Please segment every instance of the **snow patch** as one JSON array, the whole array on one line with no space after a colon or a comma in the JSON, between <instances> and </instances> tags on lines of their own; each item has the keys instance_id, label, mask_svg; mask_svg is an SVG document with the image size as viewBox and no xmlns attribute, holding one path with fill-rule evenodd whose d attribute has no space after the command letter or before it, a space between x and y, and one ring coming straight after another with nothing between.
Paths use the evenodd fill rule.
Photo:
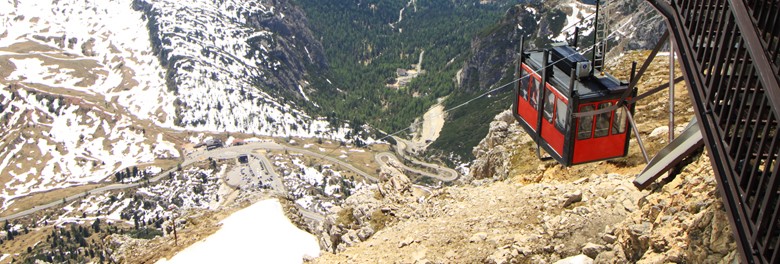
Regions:
<instances>
[{"instance_id":1,"label":"snow patch","mask_svg":"<svg viewBox=\"0 0 780 264\"><path fill-rule=\"evenodd\" d=\"M253 263L257 262L268 263L302 263L304 257L319 257L319 244L314 236L299 229L291 223L284 214L280 203L274 199L258 202L229 216L221 222L222 226L217 232L203 240L192 245L180 252L169 260L163 259L156 263Z\"/></svg>"}]
</instances>

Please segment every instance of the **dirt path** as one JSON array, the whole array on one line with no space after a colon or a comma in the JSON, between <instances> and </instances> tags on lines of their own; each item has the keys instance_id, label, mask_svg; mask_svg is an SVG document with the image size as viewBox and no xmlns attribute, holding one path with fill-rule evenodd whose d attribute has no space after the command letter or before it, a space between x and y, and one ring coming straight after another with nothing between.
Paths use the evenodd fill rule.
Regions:
<instances>
[{"instance_id":1,"label":"dirt path","mask_svg":"<svg viewBox=\"0 0 780 264\"><path fill-rule=\"evenodd\" d=\"M431 107L423 116L422 126L421 130L411 141L409 146L413 152L417 152L424 151L430 143L436 140L439 136L440 132L443 127L445 119L444 106L439 103ZM438 101L443 102L443 98Z\"/></svg>"}]
</instances>

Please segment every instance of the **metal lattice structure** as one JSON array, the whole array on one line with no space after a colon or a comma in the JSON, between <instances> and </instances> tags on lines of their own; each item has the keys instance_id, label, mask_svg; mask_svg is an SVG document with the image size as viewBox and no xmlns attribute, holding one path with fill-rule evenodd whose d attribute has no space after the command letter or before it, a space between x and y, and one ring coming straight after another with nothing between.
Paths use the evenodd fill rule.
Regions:
<instances>
[{"instance_id":1,"label":"metal lattice structure","mask_svg":"<svg viewBox=\"0 0 780 264\"><path fill-rule=\"evenodd\" d=\"M747 263L780 263L780 174L780 139L778 121L780 111L780 0L648 0L667 20L691 95L706 145L709 151L719 187L743 261Z\"/></svg>"}]
</instances>

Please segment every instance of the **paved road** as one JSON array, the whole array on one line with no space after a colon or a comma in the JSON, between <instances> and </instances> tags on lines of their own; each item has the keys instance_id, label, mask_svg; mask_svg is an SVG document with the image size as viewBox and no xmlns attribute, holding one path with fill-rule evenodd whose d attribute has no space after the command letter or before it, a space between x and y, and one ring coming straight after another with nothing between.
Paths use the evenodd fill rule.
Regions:
<instances>
[{"instance_id":1,"label":"paved road","mask_svg":"<svg viewBox=\"0 0 780 264\"><path fill-rule=\"evenodd\" d=\"M431 164L420 164L434 169L438 172L436 173L430 173L432 172L409 167L399 161L397 157L393 153L387 152L381 152L383 153L378 153L375 157L376 162L383 167L387 166L400 167L400 169L425 176L441 180L447 182L452 181L458 178L458 175L456 171L445 167L441 167L437 165Z\"/></svg>"},{"instance_id":2,"label":"paved road","mask_svg":"<svg viewBox=\"0 0 780 264\"><path fill-rule=\"evenodd\" d=\"M406 154L407 145L406 140L394 137L397 143L396 152L397 156L394 154L390 152L386 152L378 153L375 157L376 162L383 167L388 166L391 160L401 169L447 182L455 180L458 178L459 174L453 169L435 164L426 163L418 160ZM408 167L397 158L399 156L414 164L432 169L435 173L429 171Z\"/></svg>"},{"instance_id":3,"label":"paved road","mask_svg":"<svg viewBox=\"0 0 780 264\"><path fill-rule=\"evenodd\" d=\"M377 177L355 167L351 164L343 161L335 157L327 156L327 155L311 151L307 149L283 145L273 142L253 142L244 145L221 148L205 152L201 152L192 157L194 159L202 159L206 157L219 158L234 158L240 154L251 154L255 149L276 150L286 150L300 153L309 156L321 158L335 163L348 169L369 180L378 181ZM270 163L266 159L264 163L270 167Z\"/></svg>"},{"instance_id":4,"label":"paved road","mask_svg":"<svg viewBox=\"0 0 780 264\"><path fill-rule=\"evenodd\" d=\"M297 148L288 147L272 142L256 142L245 145L217 149L210 151L200 152L195 155L186 157L180 166L185 167L195 162L211 158L221 159L230 158L234 158L243 153L251 154L253 150L258 149L281 150L285 149L296 150ZM69 196L64 199L67 202L83 198L87 193L92 194L96 194L109 191L133 188L143 184L143 182L124 184L119 183L100 187L82 193ZM63 204L63 200L58 200L46 204L37 206L11 215L0 217L0 221L12 220L30 215L39 211L51 208ZM174 167L159 174L149 179L149 182L157 182L170 173L178 169ZM273 169L270 169L269 172L276 181L274 185L284 187L280 179ZM261 156L258 156L263 164L268 168L273 168L268 160ZM308 151L302 153L313 153Z\"/></svg>"},{"instance_id":5,"label":"paved road","mask_svg":"<svg viewBox=\"0 0 780 264\"><path fill-rule=\"evenodd\" d=\"M358 174L367 179L376 182L380 181L377 177L355 167L353 165L333 157L311 151L306 149L283 145L273 142L253 142L240 146L233 146L198 152L193 155L187 155L180 166L185 167L193 163L211 158L218 159L226 159L235 158L239 155L244 154L251 155L259 160L263 168L273 179L274 190L278 187L282 194L286 194L286 189L281 178L275 171L270 161L262 155L255 155L253 151L258 149L273 150L286 150L324 159L333 162ZM375 158L381 166L387 166L388 160L395 160L407 170L416 173L445 181L451 181L457 178L458 174L455 170L437 165L424 163L408 157L404 157L416 164L434 169L438 174L407 167L397 159L393 153L385 152L377 154ZM126 184L113 184L96 188L82 193L73 195L65 198L66 202L83 198L87 193L93 194L136 187L144 183L142 182ZM61 199L47 204L38 206L4 217L0 217L0 222L30 215L36 212L54 207L63 204ZM173 167L149 179L149 182L157 182L178 168ZM322 220L322 216L305 210L301 210L304 217Z\"/></svg>"}]
</instances>

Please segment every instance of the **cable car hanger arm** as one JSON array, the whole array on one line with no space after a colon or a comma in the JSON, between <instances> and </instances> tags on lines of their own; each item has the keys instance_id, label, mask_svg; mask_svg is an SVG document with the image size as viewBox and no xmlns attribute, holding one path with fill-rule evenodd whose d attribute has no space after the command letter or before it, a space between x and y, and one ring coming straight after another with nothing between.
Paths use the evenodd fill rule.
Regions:
<instances>
[{"instance_id":1,"label":"cable car hanger arm","mask_svg":"<svg viewBox=\"0 0 780 264\"><path fill-rule=\"evenodd\" d=\"M629 89L626 90L615 105L606 108L588 112L580 113L574 113L572 116L576 118L579 117L588 116L599 113L604 113L613 111L626 104L626 100L631 93L641 77L648 68L657 54L666 42L669 36L669 32L665 32L660 39L648 57L645 61L635 77L629 84Z\"/></svg>"},{"instance_id":2,"label":"cable car hanger arm","mask_svg":"<svg viewBox=\"0 0 780 264\"><path fill-rule=\"evenodd\" d=\"M620 108L624 105L630 105L651 95L664 90L668 88L670 82L666 82L635 97L627 100L622 100L612 106L605 108L586 112L572 113L572 117L576 118L580 117L596 115L610 112ZM674 79L674 85L684 80L684 77L681 76Z\"/></svg>"}]
</instances>

